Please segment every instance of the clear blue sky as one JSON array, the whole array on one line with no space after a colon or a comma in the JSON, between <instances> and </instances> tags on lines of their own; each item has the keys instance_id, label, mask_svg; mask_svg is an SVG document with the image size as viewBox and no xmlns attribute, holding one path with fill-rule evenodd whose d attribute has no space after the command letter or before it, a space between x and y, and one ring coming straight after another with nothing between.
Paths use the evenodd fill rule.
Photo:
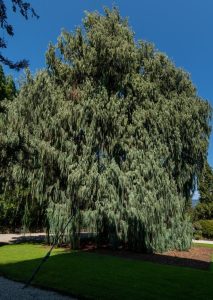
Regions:
<instances>
[{"instance_id":1,"label":"clear blue sky","mask_svg":"<svg viewBox=\"0 0 213 300\"><path fill-rule=\"evenodd\" d=\"M115 1L107 0L33 0L29 0L37 12L40 16L40 20L32 19L26 21L19 15L10 14L10 19L15 28L15 37L8 39L8 49L3 53L14 59L27 58L30 62L30 68L33 72L45 66L45 52L50 41L55 43L58 36L63 28L73 31L76 26L80 25L85 10L91 11L96 10L102 12L103 6L107 6L112 7L113 3L120 8L122 16L128 16L130 25L134 31L137 39L143 39L153 42L158 49L164 52L175 62L176 66L181 67L190 73L193 81L197 88L199 96L209 100L213 104L213 0L119 0ZM209 151L209 162L213 167L213 135L211 135ZM17 78L21 73L13 73L9 70L5 70Z\"/></svg>"}]
</instances>

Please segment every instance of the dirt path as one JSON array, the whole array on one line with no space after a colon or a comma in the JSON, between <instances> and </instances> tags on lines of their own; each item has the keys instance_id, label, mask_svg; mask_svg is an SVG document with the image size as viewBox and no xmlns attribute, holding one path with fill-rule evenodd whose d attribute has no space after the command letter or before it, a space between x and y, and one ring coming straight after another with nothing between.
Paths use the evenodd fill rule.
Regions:
<instances>
[{"instance_id":1,"label":"dirt path","mask_svg":"<svg viewBox=\"0 0 213 300\"><path fill-rule=\"evenodd\" d=\"M27 241L41 241L45 239L45 233L27 233L25 234L0 234L0 244L9 244L22 242Z\"/></svg>"},{"instance_id":2,"label":"dirt path","mask_svg":"<svg viewBox=\"0 0 213 300\"><path fill-rule=\"evenodd\" d=\"M23 283L13 281L7 279L3 277L0 277L0 300L57 300L68 300L75 299L70 297L62 295L52 291L47 291L39 288L29 287L23 290ZM30 234L0 234L0 245L10 244L23 242L28 241L41 241L45 239L45 233L32 233Z\"/></svg>"},{"instance_id":3,"label":"dirt path","mask_svg":"<svg viewBox=\"0 0 213 300\"><path fill-rule=\"evenodd\" d=\"M197 244L195 243L200 244L198 243L204 244L208 244L213 245L213 240L193 240L193 243Z\"/></svg>"}]
</instances>

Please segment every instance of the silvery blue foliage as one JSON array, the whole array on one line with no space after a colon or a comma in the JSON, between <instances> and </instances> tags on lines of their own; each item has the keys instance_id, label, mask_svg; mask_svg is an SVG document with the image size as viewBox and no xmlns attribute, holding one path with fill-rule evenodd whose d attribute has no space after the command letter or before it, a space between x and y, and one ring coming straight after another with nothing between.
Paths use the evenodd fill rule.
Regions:
<instances>
[{"instance_id":1,"label":"silvery blue foliage","mask_svg":"<svg viewBox=\"0 0 213 300\"><path fill-rule=\"evenodd\" d=\"M14 140L18 144L22 136L28 154L14 165L12 173L14 180L27 183L33 196L48 203L48 216L51 233L58 233L71 216L72 221L66 231L64 239L71 240L74 248L79 245L79 232L84 228L97 233L99 242L111 243L115 248L121 243L131 249L139 251L163 251L171 249L187 249L191 246L192 228L187 210L192 191L194 190L196 178L201 172L206 156L209 134L210 107L207 101L199 98L188 74L174 66L167 56L155 50L154 46L144 41L136 41L126 19L122 19L117 9L109 10L105 8L105 14L87 13L82 26L72 33L63 32L56 46L50 45L47 55L47 69L40 71L33 77L28 74L18 96L9 109L8 118L8 142Z\"/></svg>"}]
</instances>

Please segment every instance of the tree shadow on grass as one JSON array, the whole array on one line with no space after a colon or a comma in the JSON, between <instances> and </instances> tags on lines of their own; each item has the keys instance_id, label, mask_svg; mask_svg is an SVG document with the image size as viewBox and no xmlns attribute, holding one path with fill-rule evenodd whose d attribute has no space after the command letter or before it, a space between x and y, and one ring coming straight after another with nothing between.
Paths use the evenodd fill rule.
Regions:
<instances>
[{"instance_id":1,"label":"tree shadow on grass","mask_svg":"<svg viewBox=\"0 0 213 300\"><path fill-rule=\"evenodd\" d=\"M74 295L80 298L111 299L170 299L175 296L176 299L189 299L190 296L196 299L212 299L212 292L213 272L189 268L183 268L176 266L168 266L161 264L131 258L127 259L110 255L80 251L76 252L67 252L55 253L45 262L40 271L34 279L33 284L43 287ZM32 273L41 261L41 259L32 259L19 262L4 264L0 264L0 273L10 278L25 282L31 277Z\"/></svg>"},{"instance_id":2,"label":"tree shadow on grass","mask_svg":"<svg viewBox=\"0 0 213 300\"><path fill-rule=\"evenodd\" d=\"M213 255L213 251L212 249L204 248L199 248L197 252L201 252L200 253L196 253L197 257L187 257L188 254L189 256L189 251L180 252L176 251L173 252L175 253L165 254L167 253L159 254L161 253L153 254L135 253L135 252L123 250L117 251L106 249L89 249L85 251L90 252L92 252L106 255L110 255L127 259L132 259L162 264L178 266L187 267L206 270L210 270L212 265L212 264L211 260ZM178 256L182 254L183 253L187 256L185 257Z\"/></svg>"},{"instance_id":3,"label":"tree shadow on grass","mask_svg":"<svg viewBox=\"0 0 213 300\"><path fill-rule=\"evenodd\" d=\"M0 242L0 247L7 245L9 244L5 242Z\"/></svg>"},{"instance_id":4,"label":"tree shadow on grass","mask_svg":"<svg viewBox=\"0 0 213 300\"><path fill-rule=\"evenodd\" d=\"M181 251L183 252L175 251L171 251L166 253L160 254L150 254L138 253L120 248L120 250L113 250L108 246L97 248L93 236L88 236L88 233L82 234L81 241L82 251L88 252L107 255L119 257L127 259L134 259L144 261L149 261L149 262L187 267L198 268L198 269L209 270L211 267L211 262L213 254L213 248L196 247L192 247L189 251ZM28 243L33 244L44 244L45 240L45 234L32 234L30 235L26 235L16 236L11 239L11 244L24 244ZM1 247L7 243L0 243ZM48 244L44 246L49 247Z\"/></svg>"},{"instance_id":5,"label":"tree shadow on grass","mask_svg":"<svg viewBox=\"0 0 213 300\"><path fill-rule=\"evenodd\" d=\"M34 234L30 235L26 235L18 236L12 238L10 243L13 244L30 243L34 243L36 244L45 242L45 235L43 234L37 235L33 235Z\"/></svg>"}]
</instances>

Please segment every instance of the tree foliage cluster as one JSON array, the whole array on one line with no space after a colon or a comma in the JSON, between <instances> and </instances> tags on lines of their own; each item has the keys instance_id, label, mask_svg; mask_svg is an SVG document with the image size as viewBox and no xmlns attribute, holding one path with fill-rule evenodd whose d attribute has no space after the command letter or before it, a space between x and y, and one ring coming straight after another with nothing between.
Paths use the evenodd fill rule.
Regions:
<instances>
[{"instance_id":1,"label":"tree foliage cluster","mask_svg":"<svg viewBox=\"0 0 213 300\"><path fill-rule=\"evenodd\" d=\"M204 219L213 219L213 171L211 167L206 160L202 173L200 175L198 182L198 188L200 195L199 202L196 206L194 210L194 218L195 220Z\"/></svg>"},{"instance_id":2,"label":"tree foliage cluster","mask_svg":"<svg viewBox=\"0 0 213 300\"><path fill-rule=\"evenodd\" d=\"M70 240L73 247L78 247L80 229L86 228L97 233L98 242L110 243L115 248L121 243L131 249L139 251L162 251L170 249L188 249L191 243L192 231L188 209L192 193L196 185L196 179L201 173L206 157L210 130L209 123L211 112L209 104L198 96L188 74L175 66L166 55L155 50L152 44L142 41L135 41L135 37L126 19L122 19L117 9L105 9L105 14L87 13L82 26L72 33L64 31L55 46L51 45L46 55L47 68L37 73L34 77L28 72L24 83L17 97L9 106L6 120L7 128L4 133L4 144L15 147L13 163L8 164L10 176L14 182L29 189L32 199L47 203L47 212L50 230L54 234L60 231L71 217L71 221L65 232L64 239Z\"/></svg>"},{"instance_id":3,"label":"tree foliage cluster","mask_svg":"<svg viewBox=\"0 0 213 300\"><path fill-rule=\"evenodd\" d=\"M7 122L7 117L8 107L12 102L18 93L13 79L9 76L5 76L2 66L0 66L0 142L0 216L0 230L5 231L19 229L24 226L31 228L40 228L45 221L45 204L40 205L36 200L31 199L29 190L25 184L19 187L19 183L12 179L10 166L17 162L16 153L20 150L13 144L5 143L7 128L10 126ZM5 190L8 181L11 189Z\"/></svg>"},{"instance_id":4,"label":"tree foliage cluster","mask_svg":"<svg viewBox=\"0 0 213 300\"><path fill-rule=\"evenodd\" d=\"M16 218L14 213L17 209L17 202L18 201L14 202L14 197L5 197L3 187L6 181L6 177L4 171L7 166L7 161L4 160L5 156L1 155L0 160L0 167L1 171L0 176L0 227L7 226L5 227L10 227L11 223L13 223ZM15 84L11 76L5 76L2 66L0 66L0 120L1 132L3 132L3 128L4 120L6 112L6 103L10 101L15 97L16 93L16 89ZM2 155L5 148L5 144L1 142L4 140L2 134L0 136L0 147L1 153Z\"/></svg>"},{"instance_id":5,"label":"tree foliage cluster","mask_svg":"<svg viewBox=\"0 0 213 300\"><path fill-rule=\"evenodd\" d=\"M212 203L213 203L213 171L210 165L206 162L203 170L199 180L199 184L198 188L199 188L200 197L199 201L202 203L207 203L205 204Z\"/></svg>"},{"instance_id":6,"label":"tree foliage cluster","mask_svg":"<svg viewBox=\"0 0 213 300\"><path fill-rule=\"evenodd\" d=\"M2 66L0 66L0 102L5 99L12 100L16 93L16 89L15 84L11 76L5 76Z\"/></svg>"},{"instance_id":7,"label":"tree foliage cluster","mask_svg":"<svg viewBox=\"0 0 213 300\"><path fill-rule=\"evenodd\" d=\"M200 238L204 237L211 238L213 237L213 171L211 167L208 163L207 161L206 161L202 172L199 178L198 183L198 187L200 195L199 202L195 207L193 211L193 215L195 223L194 224L195 233L194 234L195 237Z\"/></svg>"}]
</instances>

